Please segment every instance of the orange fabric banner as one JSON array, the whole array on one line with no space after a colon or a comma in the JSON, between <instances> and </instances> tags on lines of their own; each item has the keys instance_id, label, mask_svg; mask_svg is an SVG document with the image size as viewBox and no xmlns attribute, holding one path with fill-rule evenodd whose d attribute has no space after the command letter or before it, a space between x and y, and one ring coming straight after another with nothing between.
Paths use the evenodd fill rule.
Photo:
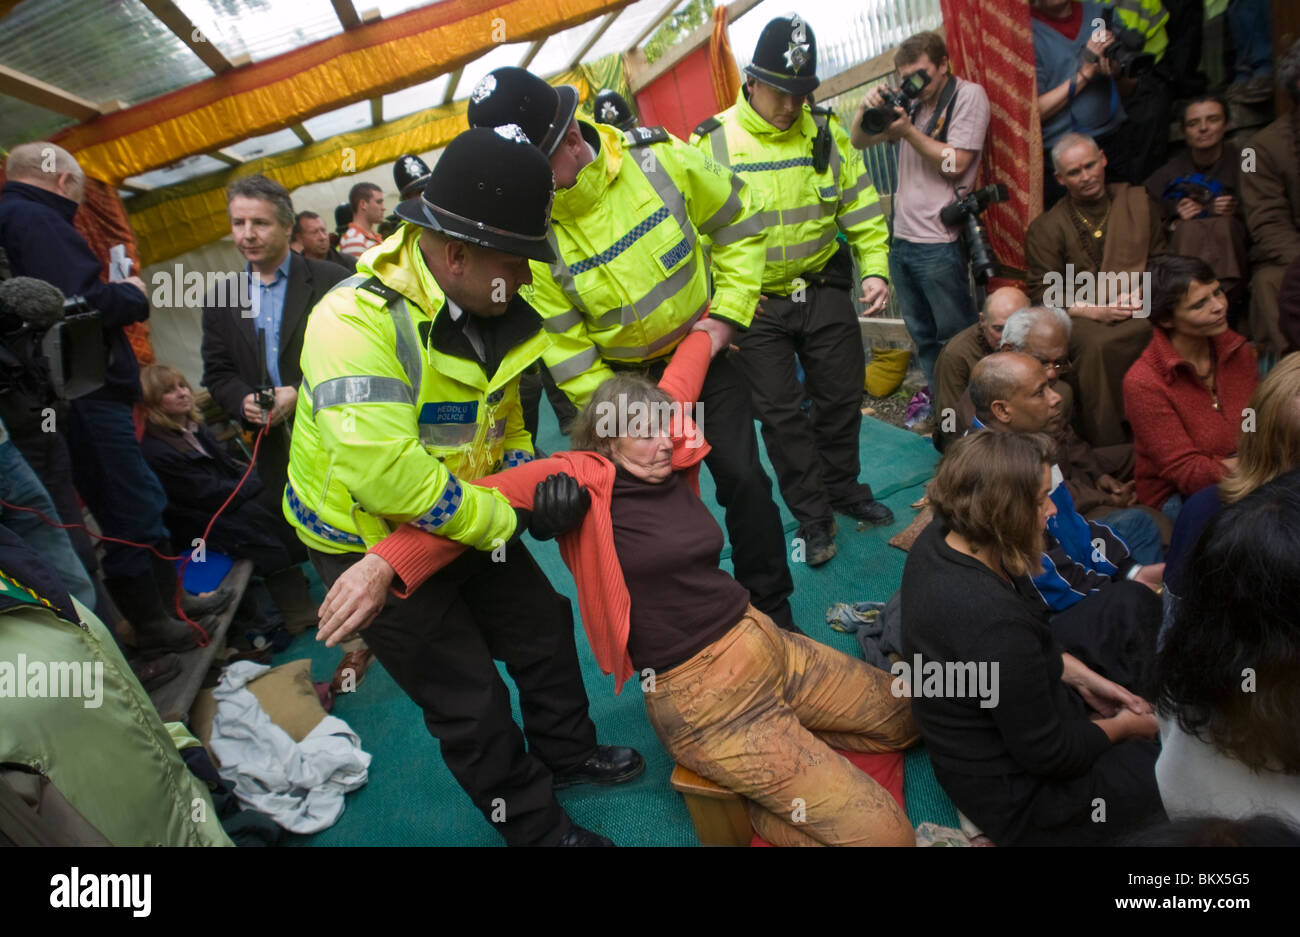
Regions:
<instances>
[{"instance_id":1,"label":"orange fabric banner","mask_svg":"<svg viewBox=\"0 0 1300 937\"><path fill-rule=\"evenodd\" d=\"M181 158L234 144L249 137L270 133L313 116L424 82L460 67L498 45L542 38L628 4L631 0L446 0L368 25L205 80L123 110L61 131L54 140L75 154L86 173L116 185L130 176L177 162Z\"/></svg>"},{"instance_id":2,"label":"orange fabric banner","mask_svg":"<svg viewBox=\"0 0 1300 937\"><path fill-rule=\"evenodd\" d=\"M723 3L713 10L713 27L710 42L710 68L714 94L719 112L730 107L738 100L740 89L739 74L729 42L727 31L727 6Z\"/></svg>"}]
</instances>

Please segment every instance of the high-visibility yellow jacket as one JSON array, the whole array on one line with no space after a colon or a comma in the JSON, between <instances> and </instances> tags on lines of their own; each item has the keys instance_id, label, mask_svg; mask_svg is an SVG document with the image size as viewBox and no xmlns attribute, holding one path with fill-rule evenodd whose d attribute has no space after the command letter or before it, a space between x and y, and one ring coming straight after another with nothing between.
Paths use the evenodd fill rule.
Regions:
<instances>
[{"instance_id":1,"label":"high-visibility yellow jacket","mask_svg":"<svg viewBox=\"0 0 1300 937\"><path fill-rule=\"evenodd\" d=\"M692 138L695 146L711 154L714 160L729 166L754 190L753 198L761 210L730 230L729 236L758 233L764 237L766 261L762 281L763 291L788 296L797 286L796 280L825 266L837 251L837 232L842 230L853 252L861 277L878 276L888 280L888 230L879 198L859 152L852 147L847 134L833 115L813 114L805 104L801 117L786 131L774 127L751 107L742 93L735 106L702 123ZM834 141L825 171L817 173L813 158L813 145L820 123L827 123Z\"/></svg>"},{"instance_id":2,"label":"high-visibility yellow jacket","mask_svg":"<svg viewBox=\"0 0 1300 937\"><path fill-rule=\"evenodd\" d=\"M517 519L506 498L494 490L468 484L488 473L532 458L532 442L524 427L518 390L519 374L550 345L538 314L516 297L494 331L499 347L510 348L490 379L451 314L445 295L427 268L417 245L423 229L408 225L362 257L357 275L341 282L313 310L306 328L302 356L303 379L298 398L283 511L306 545L326 553L363 552L404 521L478 549L493 549L513 536Z\"/></svg>"},{"instance_id":3,"label":"high-visibility yellow jacket","mask_svg":"<svg viewBox=\"0 0 1300 937\"><path fill-rule=\"evenodd\" d=\"M763 251L761 235L727 237L731 227L753 213L746 185L728 170L660 128L639 128L624 134L609 126L581 124L585 138L600 144L595 159L581 170L573 187L558 191L552 209L551 242L559 260L551 265L533 262L533 286L520 291L543 317L554 342L543 358L558 386L581 408L612 371L605 361L633 363L667 356L705 312L747 328L758 300ZM711 260L705 255L705 240L711 248Z\"/></svg>"},{"instance_id":4,"label":"high-visibility yellow jacket","mask_svg":"<svg viewBox=\"0 0 1300 937\"><path fill-rule=\"evenodd\" d=\"M1116 10L1116 18L1122 26L1137 30L1147 38L1142 51L1154 55L1157 62L1162 58L1168 44L1166 28L1170 16L1159 0L1103 0L1104 5L1113 6ZM1082 28L1092 30L1092 25L1085 23Z\"/></svg>"}]
</instances>

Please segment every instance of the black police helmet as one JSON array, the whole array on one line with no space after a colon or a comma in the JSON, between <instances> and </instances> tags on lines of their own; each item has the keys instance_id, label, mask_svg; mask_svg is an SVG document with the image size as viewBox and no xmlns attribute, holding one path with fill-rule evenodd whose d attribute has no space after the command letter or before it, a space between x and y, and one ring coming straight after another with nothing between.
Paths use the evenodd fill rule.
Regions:
<instances>
[{"instance_id":1,"label":"black police helmet","mask_svg":"<svg viewBox=\"0 0 1300 937\"><path fill-rule=\"evenodd\" d=\"M466 117L472 127L497 127L508 124L518 125L533 143L549 158L557 149L576 113L579 92L569 85L554 87L525 69L511 66L496 69L483 78L472 91Z\"/></svg>"},{"instance_id":2,"label":"black police helmet","mask_svg":"<svg viewBox=\"0 0 1300 937\"><path fill-rule=\"evenodd\" d=\"M353 219L354 214L350 204L345 202L338 205L334 211L334 216L336 229L340 234L349 226Z\"/></svg>"},{"instance_id":3,"label":"black police helmet","mask_svg":"<svg viewBox=\"0 0 1300 937\"><path fill-rule=\"evenodd\" d=\"M393 171L396 186L403 200L411 198L419 194L427 183L431 175L431 171L428 165L419 157L413 154L407 154L398 158L394 165Z\"/></svg>"},{"instance_id":4,"label":"black police helmet","mask_svg":"<svg viewBox=\"0 0 1300 937\"><path fill-rule=\"evenodd\" d=\"M796 13L790 16L773 19L765 26L758 41L751 63L744 69L747 75L792 95L808 95L818 87L819 81L816 76L816 42L811 28Z\"/></svg>"},{"instance_id":5,"label":"black police helmet","mask_svg":"<svg viewBox=\"0 0 1300 937\"><path fill-rule=\"evenodd\" d=\"M621 130L629 130L635 125L636 120L626 100L618 93L610 89L603 89L596 96L593 103L593 109L595 120L599 123L611 125Z\"/></svg>"},{"instance_id":6,"label":"black police helmet","mask_svg":"<svg viewBox=\"0 0 1300 937\"><path fill-rule=\"evenodd\" d=\"M547 241L551 205L554 194L554 179L548 160L539 152L519 126L510 124L493 129L476 127L459 135L446 147L421 195L398 204L396 214L403 220L461 240L548 263L556 259Z\"/></svg>"}]
</instances>

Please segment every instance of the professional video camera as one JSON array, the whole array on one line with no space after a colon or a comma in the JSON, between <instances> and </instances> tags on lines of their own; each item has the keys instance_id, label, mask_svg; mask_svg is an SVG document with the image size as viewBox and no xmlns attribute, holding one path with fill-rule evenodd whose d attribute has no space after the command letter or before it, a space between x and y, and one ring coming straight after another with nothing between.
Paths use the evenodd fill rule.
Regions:
<instances>
[{"instance_id":1,"label":"professional video camera","mask_svg":"<svg viewBox=\"0 0 1300 937\"><path fill-rule=\"evenodd\" d=\"M0 281L0 411L11 430L20 431L23 424L39 419L44 408L85 395L103 385L106 356L100 314L79 297L64 300L63 293L47 282L27 277L17 277Z\"/></svg>"},{"instance_id":2,"label":"professional video camera","mask_svg":"<svg viewBox=\"0 0 1300 937\"><path fill-rule=\"evenodd\" d=\"M902 81L897 92L884 86L879 90L884 105L865 109L861 121L861 128L868 133L874 135L881 133L898 118L895 108L901 108L911 117L919 103L919 96L930 81L928 73L918 69Z\"/></svg>"},{"instance_id":3,"label":"professional video camera","mask_svg":"<svg viewBox=\"0 0 1300 937\"><path fill-rule=\"evenodd\" d=\"M1154 55L1142 52L1147 39L1140 31L1120 25L1116 19L1116 11L1112 6L1101 10L1101 17L1106 28L1117 39L1104 52L1105 57L1112 63L1112 74L1127 78L1139 78L1153 71L1156 61Z\"/></svg>"},{"instance_id":4,"label":"professional video camera","mask_svg":"<svg viewBox=\"0 0 1300 937\"><path fill-rule=\"evenodd\" d=\"M972 270L977 283L984 286L997 272L1000 265L989 243L986 231L978 218L988 204L1007 201L1009 197L1007 187L1003 184L994 184L972 192L962 185L955 190L956 200L941 210L940 219L946 226L953 227L964 224Z\"/></svg>"}]
</instances>

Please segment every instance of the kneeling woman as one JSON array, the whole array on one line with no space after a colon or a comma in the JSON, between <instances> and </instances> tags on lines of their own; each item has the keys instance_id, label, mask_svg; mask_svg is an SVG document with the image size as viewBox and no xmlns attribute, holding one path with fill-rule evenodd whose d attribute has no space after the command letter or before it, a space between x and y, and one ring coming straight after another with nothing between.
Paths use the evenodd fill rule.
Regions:
<instances>
[{"instance_id":1,"label":"kneeling woman","mask_svg":"<svg viewBox=\"0 0 1300 937\"><path fill-rule=\"evenodd\" d=\"M619 681L642 674L649 720L671 757L695 772L748 798L753 826L767 841L780 845L913 845L911 824L887 791L831 747L863 752L897 751L917 739L908 701L891 694L891 675L803 636L784 631L750 604L749 592L718 566L724 535L699 497L697 477L707 446L689 419L668 419L655 435L615 435L618 414L668 413L681 400L696 400L710 358L710 340L693 334L680 345L659 386L631 376L614 377L600 387L572 431L575 444L596 451L565 453L478 480L503 491L516 507L545 512L549 494L568 486L567 501L577 494L577 481L547 475L565 472L587 485L593 503L580 525L558 539L562 553L577 582L581 615L599 665ZM403 595L464 547L405 525L350 570L357 586L390 563L403 582ZM334 609L355 624L342 577L323 604L321 634L333 636ZM389 568L369 602L381 601L394 571ZM405 561L418 541L422 558L417 565ZM806 805L802 822L791 822L799 799Z\"/></svg>"},{"instance_id":2,"label":"kneeling woman","mask_svg":"<svg viewBox=\"0 0 1300 937\"><path fill-rule=\"evenodd\" d=\"M996 695L974 692L969 680L936 692L915 674L913 710L937 777L957 807L999 845L1099 843L1163 817L1154 772L1158 726L1147 702L1097 674L1054 643L1045 608L1029 578L1037 571L1046 521L1056 512L1050 497L1052 444L1043 436L982 432L965 437L949 450L927 492L935 517L910 551L904 571L901 593L903 659L937 663L947 672L967 674L973 664L981 691L989 678L996 683Z\"/></svg>"}]
</instances>

